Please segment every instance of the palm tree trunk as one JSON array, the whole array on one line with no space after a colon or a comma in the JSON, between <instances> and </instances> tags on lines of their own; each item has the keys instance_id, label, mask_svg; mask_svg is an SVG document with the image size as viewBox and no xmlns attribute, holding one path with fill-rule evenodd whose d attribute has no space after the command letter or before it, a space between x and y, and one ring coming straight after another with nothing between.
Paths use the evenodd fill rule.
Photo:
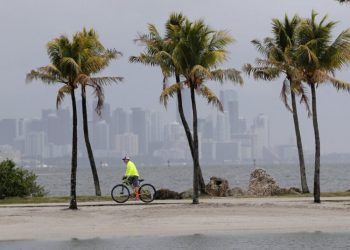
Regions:
<instances>
[{"instance_id":1,"label":"palm tree trunk","mask_svg":"<svg viewBox=\"0 0 350 250\"><path fill-rule=\"evenodd\" d=\"M302 144L300 131L298 117L295 94L292 89L291 93L293 116L295 131L297 144L299 160L300 172L301 182L302 192L305 193L309 193L309 189L307 183L306 173L305 168L305 164Z\"/></svg>"},{"instance_id":2,"label":"palm tree trunk","mask_svg":"<svg viewBox=\"0 0 350 250\"><path fill-rule=\"evenodd\" d=\"M96 196L101 196L101 192L98 174L97 171L93 153L89 138L88 121L87 113L86 100L86 91L85 86L81 86L82 104L83 119L83 123L84 137L88 155L89 160L92 172L94 183Z\"/></svg>"},{"instance_id":3,"label":"palm tree trunk","mask_svg":"<svg viewBox=\"0 0 350 250\"><path fill-rule=\"evenodd\" d=\"M69 209L77 209L76 192L76 183L77 163L77 139L78 141L77 134L77 116L76 103L74 89L72 89L71 94L72 105L73 115L73 126L72 145L72 149L71 170L71 190L70 194L71 198Z\"/></svg>"},{"instance_id":4,"label":"palm tree trunk","mask_svg":"<svg viewBox=\"0 0 350 250\"><path fill-rule=\"evenodd\" d=\"M194 169L193 176L193 204L199 204L199 187L198 174L199 162L198 145L197 116L196 102L195 97L195 93L193 83L190 84L191 92L191 97L193 116L193 151L194 155L193 160Z\"/></svg>"},{"instance_id":5,"label":"palm tree trunk","mask_svg":"<svg viewBox=\"0 0 350 250\"><path fill-rule=\"evenodd\" d=\"M316 97L316 93L315 84L310 84L311 88L312 98L312 111L313 123L315 139L315 162L314 183L314 201L315 203L319 203L321 202L320 197L320 140L318 124L317 118Z\"/></svg>"},{"instance_id":6,"label":"palm tree trunk","mask_svg":"<svg viewBox=\"0 0 350 250\"><path fill-rule=\"evenodd\" d=\"M179 113L185 132L187 138L191 153L192 159L194 158L193 141L192 137L191 132L186 119L184 113L182 102L182 96L180 88L177 92L178 105L178 109ZM201 193L204 194L206 193L205 184L204 180L200 166L199 162L198 164L199 164L198 170L199 188ZM180 82L180 78L179 75L176 75L176 82L178 83Z\"/></svg>"}]
</instances>

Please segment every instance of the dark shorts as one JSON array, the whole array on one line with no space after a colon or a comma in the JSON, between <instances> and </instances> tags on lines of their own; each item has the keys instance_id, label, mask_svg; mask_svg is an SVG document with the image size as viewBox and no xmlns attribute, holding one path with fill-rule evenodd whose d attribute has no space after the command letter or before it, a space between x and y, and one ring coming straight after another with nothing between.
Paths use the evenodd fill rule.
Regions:
<instances>
[{"instance_id":1,"label":"dark shorts","mask_svg":"<svg viewBox=\"0 0 350 250\"><path fill-rule=\"evenodd\" d=\"M139 185L138 176L129 176L128 179L129 183L133 185L134 187L138 187Z\"/></svg>"}]
</instances>

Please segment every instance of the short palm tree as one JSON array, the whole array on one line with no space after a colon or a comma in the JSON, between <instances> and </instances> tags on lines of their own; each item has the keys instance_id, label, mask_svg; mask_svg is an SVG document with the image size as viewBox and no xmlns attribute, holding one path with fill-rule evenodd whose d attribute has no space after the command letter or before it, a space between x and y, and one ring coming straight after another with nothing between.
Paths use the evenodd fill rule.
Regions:
<instances>
[{"instance_id":1,"label":"short palm tree","mask_svg":"<svg viewBox=\"0 0 350 250\"><path fill-rule=\"evenodd\" d=\"M47 44L47 52L51 62L49 65L33 70L27 74L27 81L40 80L47 84L59 84L64 85L59 89L58 98L64 93L65 94L69 93L71 97L73 116L72 152L71 165L71 186L70 193L71 199L69 209L77 209L76 192L76 183L77 161L77 115L75 94L75 90L77 87L77 78L81 71L80 67L77 61L77 56L81 51L79 44L75 43L75 41L71 41L68 37L63 35L54 39Z\"/></svg>"},{"instance_id":2,"label":"short palm tree","mask_svg":"<svg viewBox=\"0 0 350 250\"><path fill-rule=\"evenodd\" d=\"M307 182L304 157L296 103L296 94L301 94L301 101L303 101L309 111L308 99L305 93L300 77L301 73L297 69L295 65L293 52L296 46L295 41L296 29L301 20L298 16L294 16L290 21L287 15L286 15L283 22L277 19L273 19L272 23L273 27L272 31L273 35L273 38L265 38L263 42L254 39L252 42L258 50L264 57L263 59L257 59L258 66L254 67L249 64L244 65L244 69L248 74L252 74L255 79L273 80L283 75L285 76L285 80L282 85L281 98L287 109L292 112L296 137L298 151L302 193L309 193ZM291 108L288 102L288 96L291 96L292 107Z\"/></svg>"},{"instance_id":3,"label":"short palm tree","mask_svg":"<svg viewBox=\"0 0 350 250\"><path fill-rule=\"evenodd\" d=\"M332 40L332 32L337 22L327 22L327 16L324 16L318 24L316 20L317 13L312 10L311 18L303 20L297 31L297 47L295 52L297 65L301 69L303 80L311 87L312 103L312 115L315 140L315 161L314 184L314 203L321 203L320 196L320 137L318 125L316 94L316 88L321 84L330 83L339 90L343 90L350 91L350 84L334 78L335 71L340 69L350 61L350 29L344 30L337 36L335 40Z\"/></svg>"},{"instance_id":4,"label":"short palm tree","mask_svg":"<svg viewBox=\"0 0 350 250\"><path fill-rule=\"evenodd\" d=\"M86 87L91 87L94 91L97 101L96 111L100 116L102 107L103 109L104 97L103 87L111 83L115 83L122 81L122 77L97 77L93 75L99 72L108 66L111 60L116 59L121 53L114 50L108 50L102 45L96 32L92 29L89 30L83 29L83 31L76 33L74 37L83 49L83 50L80 56L79 62L81 69L81 73L79 76L78 82L81 87L83 121L84 137L88 155L93 177L95 188L95 192L97 196L101 196L101 190L97 170L91 145L89 138L88 119L86 101Z\"/></svg>"},{"instance_id":5,"label":"short palm tree","mask_svg":"<svg viewBox=\"0 0 350 250\"><path fill-rule=\"evenodd\" d=\"M219 65L227 60L227 53L226 46L233 42L233 38L224 31L216 31L212 30L201 20L194 22L186 20L179 32L180 39L177 43L176 53L172 56L174 64L178 70L179 75L184 79L181 83L183 87L188 87L191 92L191 98L193 118L192 130L193 132L193 163L194 167L193 180L193 204L199 204L198 175L199 165L197 112L196 99L196 93L203 95L209 102L222 108L221 104L213 92L205 84L206 81L218 81L222 84L226 79L243 85L243 80L240 75L240 72L233 68L227 69L218 69ZM166 98L176 92L179 87L177 82L176 84L165 89L162 94L162 98Z\"/></svg>"},{"instance_id":6,"label":"short palm tree","mask_svg":"<svg viewBox=\"0 0 350 250\"><path fill-rule=\"evenodd\" d=\"M174 76L177 83L172 88L176 94L179 114L183 125L190 149L192 158L194 157L193 142L192 134L184 113L182 98L182 84L180 81L180 75L172 58L172 56L176 51L178 43L180 39L180 33L181 27L187 18L180 13L172 13L165 25L166 29L166 34L164 39L159 33L154 24L150 24L148 28L149 34L141 34L136 41L139 42L146 47L146 51L138 56L134 56L130 57L130 62L136 62L153 66L159 66L162 71L164 79L163 89L167 88L166 82L169 77ZM205 193L205 184L200 165L198 169L199 186L201 193ZM168 100L167 96L161 95L161 101L166 107Z\"/></svg>"}]
</instances>

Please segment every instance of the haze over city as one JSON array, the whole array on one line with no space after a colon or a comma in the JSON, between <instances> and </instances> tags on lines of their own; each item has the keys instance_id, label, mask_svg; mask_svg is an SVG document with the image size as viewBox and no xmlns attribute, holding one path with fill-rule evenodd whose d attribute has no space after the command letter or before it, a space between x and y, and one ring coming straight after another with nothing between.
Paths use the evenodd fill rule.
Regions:
<instances>
[{"instance_id":1,"label":"haze over city","mask_svg":"<svg viewBox=\"0 0 350 250\"><path fill-rule=\"evenodd\" d=\"M0 61L1 88L0 101L0 120L9 118L26 119L40 118L42 109L54 109L58 86L46 86L40 82L25 84L25 75L31 70L49 63L46 51L46 43L62 34L70 36L84 27L96 29L103 44L108 48L114 48L123 53L123 57L115 62L102 74L122 76L125 80L116 86L106 88L106 102L110 103L112 111L116 108L129 109L135 107L141 107L162 112L168 121L175 121L175 100L172 100L167 110L158 102L163 78L159 69L128 63L128 57L139 53L143 50L133 42L138 33L147 32L147 23L153 23L162 31L165 22L171 12L182 12L192 20L202 18L215 30L227 30L237 40L230 47L230 59L224 66L240 69L246 63L252 63L259 55L250 42L253 38L261 39L271 35L271 18L283 18L284 14L292 15L297 14L303 17L309 17L313 9L319 13L319 19L327 14L332 21L339 21L336 27L338 33L350 26L349 5L342 5L335 1L327 0L311 0L306 2L301 0L285 1L272 0L264 1L243 1L239 3L232 1L202 1L200 6L194 1L149 1L145 2L107 1L100 2L72 1L54 2L39 0L29 2L19 1L1 1L0 12L0 29L4 35L1 40L0 50L3 60ZM282 79L274 82L256 81L242 73L245 82L242 87L227 83L221 86L216 83L209 84L219 96L220 90L233 89L237 92L239 101L239 115L250 124L257 115L262 113L269 118L271 145L286 144L294 140L294 128L291 114L286 110L279 97ZM346 109L350 103L350 97L348 93L337 92L333 87L325 85L318 88L318 112L321 140L321 153L350 153L348 149L350 118ZM314 144L312 122L307 116L304 107L299 106L301 132L306 151L313 151ZM203 102L198 109L200 117L204 118L215 109ZM350 82L350 68L344 68L342 72L337 72L336 76L340 79ZM68 97L63 104L63 108L70 106Z\"/></svg>"}]
</instances>

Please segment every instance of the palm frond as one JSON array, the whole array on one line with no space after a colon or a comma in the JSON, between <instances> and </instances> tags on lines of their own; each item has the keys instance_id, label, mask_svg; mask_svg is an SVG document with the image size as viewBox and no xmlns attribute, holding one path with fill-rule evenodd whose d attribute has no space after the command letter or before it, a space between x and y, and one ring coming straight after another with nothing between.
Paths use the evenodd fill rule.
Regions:
<instances>
[{"instance_id":1,"label":"palm frond","mask_svg":"<svg viewBox=\"0 0 350 250\"><path fill-rule=\"evenodd\" d=\"M177 91L181 91L182 85L182 83L175 83L168 87L164 86L163 90L160 96L160 103L162 103L167 109L167 105L169 98L173 97L177 92Z\"/></svg>"},{"instance_id":2,"label":"palm frond","mask_svg":"<svg viewBox=\"0 0 350 250\"><path fill-rule=\"evenodd\" d=\"M40 80L45 83L51 85L49 84L60 83L66 83L66 80L62 78L62 75L60 71L53 65L47 65L49 66L38 68L37 70L33 70L29 73L26 76L26 82L28 83L34 80Z\"/></svg>"},{"instance_id":3,"label":"palm frond","mask_svg":"<svg viewBox=\"0 0 350 250\"><path fill-rule=\"evenodd\" d=\"M266 67L254 67L250 64L245 64L243 67L243 71L247 73L249 75L253 75L253 78L256 80L260 79L264 80L268 80L268 81L276 79L280 76L281 72L281 70L275 67L268 66Z\"/></svg>"},{"instance_id":4,"label":"palm frond","mask_svg":"<svg viewBox=\"0 0 350 250\"><path fill-rule=\"evenodd\" d=\"M212 90L203 84L197 89L196 93L202 96L207 100L208 104L211 104L217 108L222 112L223 112L223 106L220 100L219 99Z\"/></svg>"},{"instance_id":5,"label":"palm frond","mask_svg":"<svg viewBox=\"0 0 350 250\"><path fill-rule=\"evenodd\" d=\"M235 69L231 68L232 69L220 69L211 71L211 78L209 79L218 81L221 83L222 83L227 80L231 81L240 85L244 84L243 83L243 79L241 75L241 72Z\"/></svg>"},{"instance_id":6,"label":"palm frond","mask_svg":"<svg viewBox=\"0 0 350 250\"><path fill-rule=\"evenodd\" d=\"M300 103L304 103L305 106L308 114L308 117L311 117L312 115L311 107L310 105L309 94L308 90L305 86L304 84L300 83L299 85L298 92L300 96Z\"/></svg>"},{"instance_id":7,"label":"palm frond","mask_svg":"<svg viewBox=\"0 0 350 250\"><path fill-rule=\"evenodd\" d=\"M73 89L72 87L68 85L65 85L61 87L58 91L57 97L56 100L56 108L58 109L61 104L62 103L64 98L66 94L70 94L71 93Z\"/></svg>"},{"instance_id":8,"label":"palm frond","mask_svg":"<svg viewBox=\"0 0 350 250\"><path fill-rule=\"evenodd\" d=\"M87 81L90 86L92 86L97 85L101 87L105 86L109 86L114 83L118 83L123 81L123 77L118 77L114 76L116 77L89 77L88 81Z\"/></svg>"},{"instance_id":9,"label":"palm frond","mask_svg":"<svg viewBox=\"0 0 350 250\"><path fill-rule=\"evenodd\" d=\"M97 100L96 107L95 106L95 111L100 117L101 115L102 110L104 103L104 89L99 85L96 84L92 86L94 91L93 90L93 94Z\"/></svg>"},{"instance_id":10,"label":"palm frond","mask_svg":"<svg viewBox=\"0 0 350 250\"><path fill-rule=\"evenodd\" d=\"M290 110L288 111L292 112L292 108L291 108L289 103L288 96L289 96L291 91L290 87L290 83L288 79L286 77L283 82L282 87L280 94L281 99L287 110Z\"/></svg>"},{"instance_id":11,"label":"palm frond","mask_svg":"<svg viewBox=\"0 0 350 250\"><path fill-rule=\"evenodd\" d=\"M350 92L350 83L340 80L337 79L333 77L329 76L327 77L328 79L326 80L329 80L334 87L338 90L344 90Z\"/></svg>"}]
</instances>

